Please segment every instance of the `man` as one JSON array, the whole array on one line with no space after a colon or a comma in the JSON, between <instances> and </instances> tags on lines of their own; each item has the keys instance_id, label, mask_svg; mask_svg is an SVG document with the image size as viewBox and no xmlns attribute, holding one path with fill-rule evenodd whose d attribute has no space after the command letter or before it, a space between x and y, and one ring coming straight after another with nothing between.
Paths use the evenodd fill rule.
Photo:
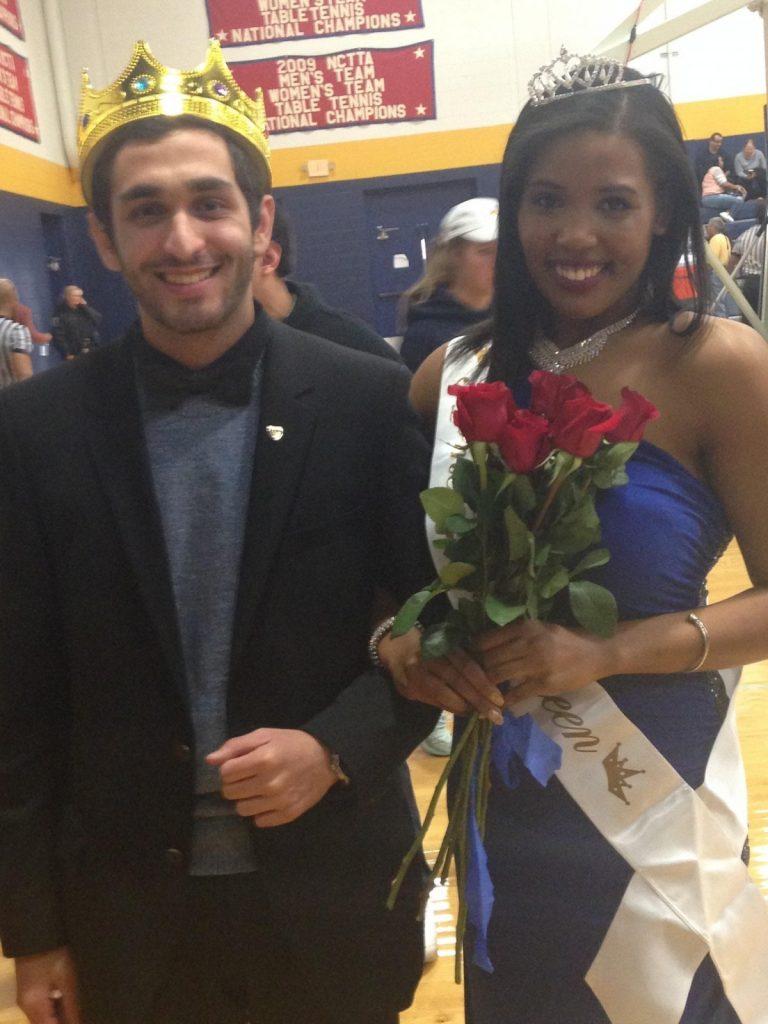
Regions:
<instances>
[{"instance_id":1,"label":"man","mask_svg":"<svg viewBox=\"0 0 768 1024\"><path fill-rule=\"evenodd\" d=\"M732 171L730 155L723 151L723 137L721 133L713 132L702 150L698 152L694 162L695 171L697 182L700 188L705 174L712 166L721 166L728 177Z\"/></svg>"},{"instance_id":2,"label":"man","mask_svg":"<svg viewBox=\"0 0 768 1024\"><path fill-rule=\"evenodd\" d=\"M263 257L255 266L253 282L253 295L270 316L296 329L322 337L356 350L380 356L396 362L401 362L394 348L359 319L341 310L330 307L323 302L317 290L311 284L286 279L294 272L295 256L295 236L287 213L276 203L272 238Z\"/></svg>"},{"instance_id":3,"label":"man","mask_svg":"<svg viewBox=\"0 0 768 1024\"><path fill-rule=\"evenodd\" d=\"M83 291L78 285L68 285L64 289L52 321L54 346L64 359L73 359L88 352L99 344L99 333L98 328L102 318L100 313L86 303Z\"/></svg>"},{"instance_id":4,"label":"man","mask_svg":"<svg viewBox=\"0 0 768 1024\"><path fill-rule=\"evenodd\" d=\"M123 341L42 375L0 400L0 935L6 955L15 957L19 1002L32 1024L296 1024L392 1024L410 1002L421 971L422 941L417 915L424 867L418 859L395 911L384 909L391 879L414 836L414 807L404 759L430 729L436 713L401 699L366 657L375 586L401 600L430 577L417 497L427 472L427 452L407 402L406 370L273 323L251 300L252 269L268 248L272 218L263 106L241 93L213 41L203 71L179 72L162 67L142 43L110 94L86 89L80 109L81 174L93 238L106 267L123 272L138 302L139 320Z\"/></svg>"},{"instance_id":5,"label":"man","mask_svg":"<svg viewBox=\"0 0 768 1024\"><path fill-rule=\"evenodd\" d=\"M748 198L753 199L766 197L766 159L764 153L757 149L753 139L748 139L740 152L736 154L734 162L734 170L735 180L744 187Z\"/></svg>"},{"instance_id":6,"label":"man","mask_svg":"<svg viewBox=\"0 0 768 1024\"><path fill-rule=\"evenodd\" d=\"M745 297L755 311L759 312L760 293L765 257L765 241L766 203L762 202L759 209L758 223L747 229L734 240L728 268L732 274L738 266L736 280Z\"/></svg>"},{"instance_id":7,"label":"man","mask_svg":"<svg viewBox=\"0 0 768 1024\"><path fill-rule=\"evenodd\" d=\"M18 294L13 282L6 278L0 278L0 389L5 388L16 381L31 377L33 372L31 358L32 342L29 330L14 319L18 301Z\"/></svg>"}]
</instances>

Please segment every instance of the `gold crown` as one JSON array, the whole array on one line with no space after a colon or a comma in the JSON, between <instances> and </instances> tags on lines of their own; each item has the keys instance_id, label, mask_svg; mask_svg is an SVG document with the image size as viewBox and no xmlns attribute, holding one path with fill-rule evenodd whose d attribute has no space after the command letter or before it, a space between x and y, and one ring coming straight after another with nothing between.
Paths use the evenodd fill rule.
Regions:
<instances>
[{"instance_id":1,"label":"gold crown","mask_svg":"<svg viewBox=\"0 0 768 1024\"><path fill-rule=\"evenodd\" d=\"M87 201L91 202L91 183L95 158L103 143L113 132L127 124L152 117L190 115L229 128L253 146L264 173L264 187L268 189L271 179L265 109L262 90L258 87L253 100L240 88L223 58L219 41L211 38L204 62L189 72L163 66L154 56L144 41L136 42L130 62L114 83L101 90L92 90L87 69L83 70L78 122L78 148L82 189Z\"/></svg>"}]
</instances>

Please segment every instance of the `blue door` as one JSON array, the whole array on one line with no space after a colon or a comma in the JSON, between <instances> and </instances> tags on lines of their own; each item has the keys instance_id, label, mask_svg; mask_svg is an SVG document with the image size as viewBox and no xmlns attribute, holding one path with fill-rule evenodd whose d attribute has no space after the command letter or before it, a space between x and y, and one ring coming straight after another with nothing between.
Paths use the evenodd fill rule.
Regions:
<instances>
[{"instance_id":1,"label":"blue door","mask_svg":"<svg viewBox=\"0 0 768 1024\"><path fill-rule=\"evenodd\" d=\"M367 190L365 194L366 222L377 332L386 338L402 334L398 315L401 295L422 275L429 241L436 236L440 220L451 207L478 194L477 181L473 178L464 178L445 182L408 187Z\"/></svg>"}]
</instances>

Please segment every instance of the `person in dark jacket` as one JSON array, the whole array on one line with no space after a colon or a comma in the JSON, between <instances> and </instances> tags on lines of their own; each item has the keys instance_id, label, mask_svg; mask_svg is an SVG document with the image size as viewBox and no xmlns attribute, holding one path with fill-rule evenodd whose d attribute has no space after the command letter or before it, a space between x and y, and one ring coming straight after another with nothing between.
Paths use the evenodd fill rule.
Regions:
<instances>
[{"instance_id":1,"label":"person in dark jacket","mask_svg":"<svg viewBox=\"0 0 768 1024\"><path fill-rule=\"evenodd\" d=\"M296 244L292 223L283 208L276 203L272 238L261 261L256 264L253 277L253 296L271 317L295 329L319 336L346 347L382 357L400 363L400 359L395 349L358 318L344 311L331 307L324 303L317 289L311 284L287 279L294 272Z\"/></svg>"},{"instance_id":2,"label":"person in dark jacket","mask_svg":"<svg viewBox=\"0 0 768 1024\"><path fill-rule=\"evenodd\" d=\"M98 328L102 318L100 313L86 303L82 289L76 285L68 285L64 289L52 320L53 344L63 359L72 359L97 347L100 341Z\"/></svg>"},{"instance_id":3,"label":"person in dark jacket","mask_svg":"<svg viewBox=\"0 0 768 1024\"><path fill-rule=\"evenodd\" d=\"M493 271L496 249L498 218L498 201L492 198L478 197L454 206L443 218L422 278L404 294L406 327L400 354L410 370L415 371L428 355L445 342L463 334L470 328L489 316L493 289Z\"/></svg>"}]
</instances>

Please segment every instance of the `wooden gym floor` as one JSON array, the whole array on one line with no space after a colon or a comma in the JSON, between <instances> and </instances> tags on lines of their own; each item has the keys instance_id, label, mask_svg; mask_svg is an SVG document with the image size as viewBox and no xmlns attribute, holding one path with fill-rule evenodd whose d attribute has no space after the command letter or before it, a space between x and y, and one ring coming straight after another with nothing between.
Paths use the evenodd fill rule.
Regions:
<instances>
[{"instance_id":1,"label":"wooden gym floor","mask_svg":"<svg viewBox=\"0 0 768 1024\"><path fill-rule=\"evenodd\" d=\"M739 692L739 728L749 787L750 809L751 871L768 899L768 660L745 668ZM437 907L438 956L435 962L427 966L413 1007L401 1017L401 1024L464 1024L462 989L453 982L454 961L453 950L455 896L450 882ZM733 544L713 572L710 582L711 601L720 600L748 587L749 583L738 549ZM411 758L410 764L419 807L424 809L444 763L443 759L431 757L418 750ZM24 1024L25 1019L13 1005L13 974L11 961L0 961L0 1024ZM436 817L428 838L427 849L436 850L445 822L445 812L443 807Z\"/></svg>"}]
</instances>

